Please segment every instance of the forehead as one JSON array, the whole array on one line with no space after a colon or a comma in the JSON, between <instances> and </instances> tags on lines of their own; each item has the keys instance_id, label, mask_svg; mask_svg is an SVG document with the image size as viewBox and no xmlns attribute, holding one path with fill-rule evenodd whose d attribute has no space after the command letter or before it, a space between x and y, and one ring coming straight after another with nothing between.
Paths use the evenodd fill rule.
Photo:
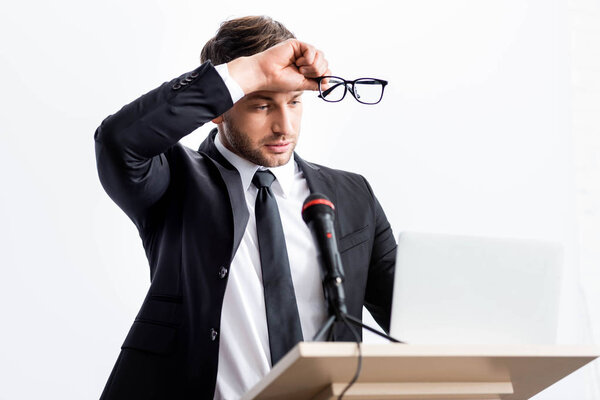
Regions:
<instances>
[{"instance_id":1,"label":"forehead","mask_svg":"<svg viewBox=\"0 0 600 400\"><path fill-rule=\"evenodd\" d=\"M256 91L258 92L253 92L247 95L243 98L246 101L252 101L256 100L267 101L286 101L295 98L300 97L303 93L303 91L276 92L274 91Z\"/></svg>"}]
</instances>

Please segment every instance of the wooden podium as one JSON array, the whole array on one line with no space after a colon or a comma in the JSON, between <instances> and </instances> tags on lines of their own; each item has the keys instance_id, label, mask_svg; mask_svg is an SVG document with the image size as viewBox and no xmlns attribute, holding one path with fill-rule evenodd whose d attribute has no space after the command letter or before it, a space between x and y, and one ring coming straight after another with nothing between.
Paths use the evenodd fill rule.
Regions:
<instances>
[{"instance_id":1,"label":"wooden podium","mask_svg":"<svg viewBox=\"0 0 600 400\"><path fill-rule=\"evenodd\" d=\"M600 348L591 346L551 346L433 345L380 344L362 344L363 363L359 380L344 394L344 399L352 400L363 399L489 399L520 400L529 398L598 357L600 353ZM242 399L327 400L336 399L354 375L357 365L357 343L303 342L296 346L254 387Z\"/></svg>"}]
</instances>

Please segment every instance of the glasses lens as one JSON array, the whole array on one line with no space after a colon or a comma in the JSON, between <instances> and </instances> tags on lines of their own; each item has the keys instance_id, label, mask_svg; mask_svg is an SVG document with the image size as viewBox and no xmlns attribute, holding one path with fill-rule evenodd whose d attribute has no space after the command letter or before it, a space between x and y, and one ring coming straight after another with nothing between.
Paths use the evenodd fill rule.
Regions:
<instances>
[{"instance_id":1,"label":"glasses lens","mask_svg":"<svg viewBox=\"0 0 600 400\"><path fill-rule=\"evenodd\" d=\"M336 77L326 77L320 81L320 92L321 96L325 101L334 102L340 101L344 97L346 88L345 87L345 82L343 79Z\"/></svg>"},{"instance_id":2,"label":"glasses lens","mask_svg":"<svg viewBox=\"0 0 600 400\"><path fill-rule=\"evenodd\" d=\"M354 94L357 100L362 103L369 104L374 104L378 103L381 99L383 94L383 84L379 80L368 78L364 78L356 81L354 85Z\"/></svg>"}]
</instances>

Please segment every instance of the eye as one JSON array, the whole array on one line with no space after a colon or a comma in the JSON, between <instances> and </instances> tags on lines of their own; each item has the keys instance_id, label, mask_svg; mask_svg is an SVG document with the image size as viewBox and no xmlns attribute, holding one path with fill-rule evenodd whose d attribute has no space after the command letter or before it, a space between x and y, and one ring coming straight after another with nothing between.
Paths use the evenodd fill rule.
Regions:
<instances>
[{"instance_id":1,"label":"eye","mask_svg":"<svg viewBox=\"0 0 600 400\"><path fill-rule=\"evenodd\" d=\"M258 110L266 110L268 109L268 105L256 105L254 108Z\"/></svg>"},{"instance_id":2,"label":"eye","mask_svg":"<svg viewBox=\"0 0 600 400\"><path fill-rule=\"evenodd\" d=\"M293 105L297 105L301 104L301 101L300 100L293 100L289 103Z\"/></svg>"}]
</instances>

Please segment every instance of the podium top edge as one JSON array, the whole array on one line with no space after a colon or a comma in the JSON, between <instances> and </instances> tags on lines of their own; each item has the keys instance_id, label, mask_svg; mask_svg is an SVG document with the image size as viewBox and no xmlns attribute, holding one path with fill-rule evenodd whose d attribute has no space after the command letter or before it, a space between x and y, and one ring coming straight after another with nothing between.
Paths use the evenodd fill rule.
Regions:
<instances>
[{"instance_id":1,"label":"podium top edge","mask_svg":"<svg viewBox=\"0 0 600 400\"><path fill-rule=\"evenodd\" d=\"M361 343L362 356L381 357L395 357L402 356L425 357L483 357L584 357L593 359L600 356L600 346L590 345L486 345L475 344L471 345L459 344L398 344L394 343L384 344L369 344ZM345 357L357 355L357 346L355 342L302 342L296 345L299 357Z\"/></svg>"}]
</instances>

